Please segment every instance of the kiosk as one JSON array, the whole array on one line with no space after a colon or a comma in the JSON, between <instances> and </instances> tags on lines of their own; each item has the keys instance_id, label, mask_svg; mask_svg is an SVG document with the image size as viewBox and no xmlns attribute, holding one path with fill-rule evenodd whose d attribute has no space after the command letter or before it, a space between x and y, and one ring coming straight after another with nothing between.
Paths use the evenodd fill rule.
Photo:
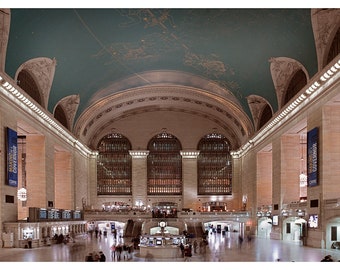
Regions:
<instances>
[{"instance_id":1,"label":"kiosk","mask_svg":"<svg viewBox=\"0 0 340 270\"><path fill-rule=\"evenodd\" d=\"M174 235L167 232L165 228L167 223L161 221L159 224L161 231L154 234L145 234L140 237L140 257L149 257L150 255L156 258L176 258L181 256L180 243L186 244L186 240L185 236L181 235Z\"/></svg>"}]
</instances>

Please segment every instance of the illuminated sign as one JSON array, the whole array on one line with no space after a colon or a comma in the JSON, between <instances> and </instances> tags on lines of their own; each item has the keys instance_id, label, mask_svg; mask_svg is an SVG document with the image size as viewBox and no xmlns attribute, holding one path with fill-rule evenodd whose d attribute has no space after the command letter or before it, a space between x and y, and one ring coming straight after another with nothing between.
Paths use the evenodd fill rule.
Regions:
<instances>
[{"instance_id":1,"label":"illuminated sign","mask_svg":"<svg viewBox=\"0 0 340 270\"><path fill-rule=\"evenodd\" d=\"M29 221L31 222L56 221L64 221L69 220L67 221L78 220L83 220L83 215L82 211L78 210L60 209L56 209L29 207Z\"/></svg>"}]
</instances>

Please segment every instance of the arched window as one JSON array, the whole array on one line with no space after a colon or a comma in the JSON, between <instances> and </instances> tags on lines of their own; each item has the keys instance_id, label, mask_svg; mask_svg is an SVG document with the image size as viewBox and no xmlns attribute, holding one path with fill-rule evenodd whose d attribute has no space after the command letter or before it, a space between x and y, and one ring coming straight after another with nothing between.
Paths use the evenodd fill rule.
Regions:
<instances>
[{"instance_id":1,"label":"arched window","mask_svg":"<svg viewBox=\"0 0 340 270\"><path fill-rule=\"evenodd\" d=\"M333 40L328 53L327 61L325 65L326 65L332 61L340 52L340 28L339 28Z\"/></svg>"},{"instance_id":2,"label":"arched window","mask_svg":"<svg viewBox=\"0 0 340 270\"><path fill-rule=\"evenodd\" d=\"M288 86L284 100L284 104L281 105L283 106L289 102L307 83L307 79L305 73L300 69L295 73Z\"/></svg>"},{"instance_id":3,"label":"arched window","mask_svg":"<svg viewBox=\"0 0 340 270\"><path fill-rule=\"evenodd\" d=\"M101 139L97 147L99 153L97 163L97 195L132 195L132 159L129 153L131 149L131 145L128 139L120 134L114 133L115 134L110 134Z\"/></svg>"},{"instance_id":4,"label":"arched window","mask_svg":"<svg viewBox=\"0 0 340 270\"><path fill-rule=\"evenodd\" d=\"M263 109L261 114L260 117L258 126L258 130L262 128L261 127L265 125L272 117L272 111L269 105L267 104Z\"/></svg>"},{"instance_id":5,"label":"arched window","mask_svg":"<svg viewBox=\"0 0 340 270\"><path fill-rule=\"evenodd\" d=\"M147 161L147 195L182 195L182 159L180 153L181 149L181 145L178 139L174 136L166 132L162 132L151 139L148 145L149 154Z\"/></svg>"},{"instance_id":6,"label":"arched window","mask_svg":"<svg viewBox=\"0 0 340 270\"><path fill-rule=\"evenodd\" d=\"M42 104L42 98L39 91L38 87L34 79L27 70L23 70L18 74L17 81L18 85L31 97L39 104L42 106L44 106L44 104Z\"/></svg>"},{"instance_id":7,"label":"arched window","mask_svg":"<svg viewBox=\"0 0 340 270\"><path fill-rule=\"evenodd\" d=\"M54 116L64 127L68 129L68 124L66 115L63 109L60 105L58 105L55 110L54 115Z\"/></svg>"},{"instance_id":8,"label":"arched window","mask_svg":"<svg viewBox=\"0 0 340 270\"><path fill-rule=\"evenodd\" d=\"M229 143L223 135L213 133L208 135L207 135L201 139L198 145L198 149L200 153L198 157L198 195L232 195L232 167L231 160Z\"/></svg>"}]
</instances>

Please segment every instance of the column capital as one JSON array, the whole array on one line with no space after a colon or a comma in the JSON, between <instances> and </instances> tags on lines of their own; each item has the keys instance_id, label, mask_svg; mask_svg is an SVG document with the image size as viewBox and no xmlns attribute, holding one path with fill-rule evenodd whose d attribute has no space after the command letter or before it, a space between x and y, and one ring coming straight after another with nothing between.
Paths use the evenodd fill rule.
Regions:
<instances>
[{"instance_id":1,"label":"column capital","mask_svg":"<svg viewBox=\"0 0 340 270\"><path fill-rule=\"evenodd\" d=\"M148 156L149 152L149 150L129 150L129 154L133 157L131 158L146 158Z\"/></svg>"},{"instance_id":2,"label":"column capital","mask_svg":"<svg viewBox=\"0 0 340 270\"><path fill-rule=\"evenodd\" d=\"M184 159L185 158L196 159L200 152L199 150L182 150L184 151L180 151L180 153Z\"/></svg>"}]
</instances>

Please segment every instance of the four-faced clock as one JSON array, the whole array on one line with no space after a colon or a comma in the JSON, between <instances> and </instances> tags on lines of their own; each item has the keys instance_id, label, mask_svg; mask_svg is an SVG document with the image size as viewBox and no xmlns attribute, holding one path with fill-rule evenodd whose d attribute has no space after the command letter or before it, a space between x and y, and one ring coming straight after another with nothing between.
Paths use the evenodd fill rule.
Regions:
<instances>
[{"instance_id":1,"label":"four-faced clock","mask_svg":"<svg viewBox=\"0 0 340 270\"><path fill-rule=\"evenodd\" d=\"M167 224L163 221L162 220L159 224L160 227L165 227L166 225Z\"/></svg>"}]
</instances>

